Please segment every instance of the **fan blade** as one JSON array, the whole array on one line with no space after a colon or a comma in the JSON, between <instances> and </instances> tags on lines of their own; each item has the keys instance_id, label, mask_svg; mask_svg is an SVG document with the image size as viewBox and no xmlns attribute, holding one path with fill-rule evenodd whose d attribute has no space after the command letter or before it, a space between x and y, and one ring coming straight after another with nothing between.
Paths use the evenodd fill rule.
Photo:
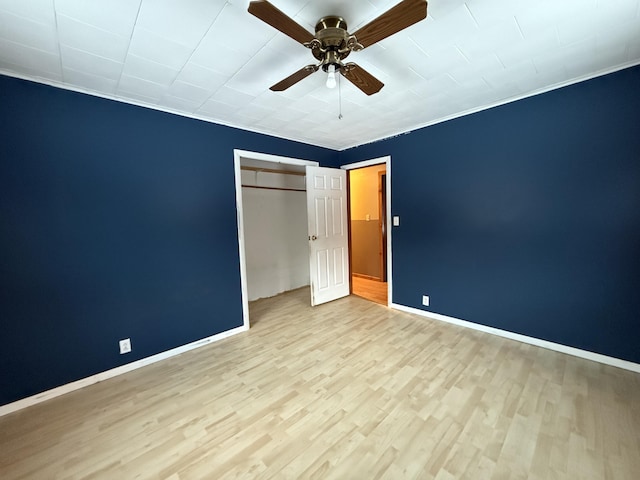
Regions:
<instances>
[{"instance_id":1,"label":"fan blade","mask_svg":"<svg viewBox=\"0 0 640 480\"><path fill-rule=\"evenodd\" d=\"M346 64L344 69L340 69L341 74L367 95L371 95L378 92L384 85L382 82L361 67L354 63Z\"/></svg>"},{"instance_id":2,"label":"fan blade","mask_svg":"<svg viewBox=\"0 0 640 480\"><path fill-rule=\"evenodd\" d=\"M319 66L315 65L307 65L281 81L270 87L270 90L275 91L282 91L287 89L305 78L319 69Z\"/></svg>"},{"instance_id":3,"label":"fan blade","mask_svg":"<svg viewBox=\"0 0 640 480\"><path fill-rule=\"evenodd\" d=\"M303 27L274 6L269 2L265 0L254 0L249 3L248 12L295 40L303 44L309 42L314 39L313 35Z\"/></svg>"},{"instance_id":4,"label":"fan blade","mask_svg":"<svg viewBox=\"0 0 640 480\"><path fill-rule=\"evenodd\" d=\"M394 7L359 29L353 34L357 40L363 47L367 47L388 37L426 18L427 14L427 0L403 0Z\"/></svg>"}]
</instances>

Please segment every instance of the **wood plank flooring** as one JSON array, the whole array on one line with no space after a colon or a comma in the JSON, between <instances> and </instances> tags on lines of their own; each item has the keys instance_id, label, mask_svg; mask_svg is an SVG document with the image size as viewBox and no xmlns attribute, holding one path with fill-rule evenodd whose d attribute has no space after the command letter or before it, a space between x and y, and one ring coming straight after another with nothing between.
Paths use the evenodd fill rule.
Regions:
<instances>
[{"instance_id":1,"label":"wood plank flooring","mask_svg":"<svg viewBox=\"0 0 640 480\"><path fill-rule=\"evenodd\" d=\"M385 306L388 305L387 296L388 298L388 283L361 277L352 274L352 292L353 294Z\"/></svg>"},{"instance_id":2,"label":"wood plank flooring","mask_svg":"<svg viewBox=\"0 0 640 480\"><path fill-rule=\"evenodd\" d=\"M316 478L331 479L595 479L636 480L640 471L640 375L487 334L394 311L353 295L312 309L309 305L308 287L251 304L252 330L0 418L0 477L4 479L218 479L237 478L280 479Z\"/></svg>"}]
</instances>

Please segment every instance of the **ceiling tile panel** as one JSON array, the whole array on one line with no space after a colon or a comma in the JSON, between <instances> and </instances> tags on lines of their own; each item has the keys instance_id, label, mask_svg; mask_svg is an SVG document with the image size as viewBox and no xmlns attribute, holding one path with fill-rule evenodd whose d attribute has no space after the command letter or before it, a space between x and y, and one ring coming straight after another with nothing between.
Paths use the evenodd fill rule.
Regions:
<instances>
[{"instance_id":1,"label":"ceiling tile panel","mask_svg":"<svg viewBox=\"0 0 640 480\"><path fill-rule=\"evenodd\" d=\"M401 69L399 69L397 74L403 79L403 82L406 88L415 92L420 92L421 88L425 85L426 79L419 74L414 70L408 66Z\"/></svg>"},{"instance_id":2,"label":"ceiling tile panel","mask_svg":"<svg viewBox=\"0 0 640 480\"><path fill-rule=\"evenodd\" d=\"M239 107L222 102L213 99L209 99L198 109L196 113L201 114L209 115L214 118L221 120L226 118L234 113Z\"/></svg>"},{"instance_id":3,"label":"ceiling tile panel","mask_svg":"<svg viewBox=\"0 0 640 480\"><path fill-rule=\"evenodd\" d=\"M299 16L300 12L304 9L306 5L315 3L318 9L317 1L301 0L273 0L272 3L280 10L300 24L305 28L312 32L315 24L313 21L307 22ZM330 14L325 7L326 0L323 0L321 7L318 10L324 12L319 17ZM356 1L363 1L361 0L353 0Z\"/></svg>"},{"instance_id":4,"label":"ceiling tile panel","mask_svg":"<svg viewBox=\"0 0 640 480\"><path fill-rule=\"evenodd\" d=\"M301 47L299 55L293 55L288 52L283 53L276 50L268 45L262 49L261 54L248 58L247 62L239 67L234 76L228 81L227 86L251 95L256 96L260 95L267 88L280 81L285 77L297 71L307 64L317 63L308 50ZM288 72L283 75L283 71Z\"/></svg>"},{"instance_id":5,"label":"ceiling tile panel","mask_svg":"<svg viewBox=\"0 0 640 480\"><path fill-rule=\"evenodd\" d=\"M196 47L209 28L225 6L226 2L211 0L182 0L178 2L171 0L144 0L141 6L137 26L150 31L173 42L188 46L192 48Z\"/></svg>"},{"instance_id":6,"label":"ceiling tile panel","mask_svg":"<svg viewBox=\"0 0 640 480\"><path fill-rule=\"evenodd\" d=\"M123 92L119 89L115 98L121 101L128 102L141 105L150 106L157 109L156 102L156 98L143 94L139 93L127 92Z\"/></svg>"},{"instance_id":7,"label":"ceiling tile panel","mask_svg":"<svg viewBox=\"0 0 640 480\"><path fill-rule=\"evenodd\" d=\"M166 95L161 99L161 104L165 107L182 112L194 112L200 107L201 103L189 100L183 98L175 97L171 95Z\"/></svg>"},{"instance_id":8,"label":"ceiling tile panel","mask_svg":"<svg viewBox=\"0 0 640 480\"><path fill-rule=\"evenodd\" d=\"M640 59L640 35L637 38L629 40L627 44L627 61L631 62L632 61L637 61L637 59Z\"/></svg>"},{"instance_id":9,"label":"ceiling tile panel","mask_svg":"<svg viewBox=\"0 0 640 480\"><path fill-rule=\"evenodd\" d=\"M399 39L391 37L383 42L374 45L361 52L352 53L347 60L358 63L360 58L383 69L393 75L395 71L402 70L417 63L425 63L429 61L429 57L423 49L411 39Z\"/></svg>"},{"instance_id":10,"label":"ceiling tile panel","mask_svg":"<svg viewBox=\"0 0 640 480\"><path fill-rule=\"evenodd\" d=\"M605 1L601 0L596 3L596 7L593 15L600 19L600 25L613 25L626 22L633 18L637 19L640 14L640 1L636 0L615 0Z\"/></svg>"},{"instance_id":11,"label":"ceiling tile panel","mask_svg":"<svg viewBox=\"0 0 640 480\"><path fill-rule=\"evenodd\" d=\"M23 65L21 65L0 59L0 74L4 74L29 78L38 81L46 83L54 82L57 84L63 84L63 78L60 70L54 72L50 71L45 71L39 64L37 68L30 67Z\"/></svg>"},{"instance_id":12,"label":"ceiling tile panel","mask_svg":"<svg viewBox=\"0 0 640 480\"><path fill-rule=\"evenodd\" d=\"M420 95L424 95L425 97L430 98L442 92L447 92L457 87L457 83L447 72L428 79L423 83L413 88L412 90Z\"/></svg>"},{"instance_id":13,"label":"ceiling tile panel","mask_svg":"<svg viewBox=\"0 0 640 480\"><path fill-rule=\"evenodd\" d=\"M481 78L489 74L504 71L504 67L503 65L495 54L490 54L483 57L475 59L469 64L450 71L449 75L459 84L464 84L469 82L469 81Z\"/></svg>"},{"instance_id":14,"label":"ceiling tile panel","mask_svg":"<svg viewBox=\"0 0 640 480\"><path fill-rule=\"evenodd\" d=\"M29 47L34 48L54 54L58 54L57 39L55 27L51 22L47 23L33 20L19 16L0 10L0 37L13 42L22 44Z\"/></svg>"},{"instance_id":15,"label":"ceiling tile panel","mask_svg":"<svg viewBox=\"0 0 640 480\"><path fill-rule=\"evenodd\" d=\"M119 62L124 62L129 46L129 37L124 37L79 21L58 13L57 18L58 38L60 43L70 47Z\"/></svg>"},{"instance_id":16,"label":"ceiling tile panel","mask_svg":"<svg viewBox=\"0 0 640 480\"><path fill-rule=\"evenodd\" d=\"M130 37L136 22L141 0L55 0L55 6L56 12L113 33L120 36Z\"/></svg>"},{"instance_id":17,"label":"ceiling tile panel","mask_svg":"<svg viewBox=\"0 0 640 480\"><path fill-rule=\"evenodd\" d=\"M290 107L285 107L272 114L273 118L283 120L291 124L295 123L303 118L307 115L307 111L303 111Z\"/></svg>"},{"instance_id":18,"label":"ceiling tile panel","mask_svg":"<svg viewBox=\"0 0 640 480\"><path fill-rule=\"evenodd\" d=\"M33 21L46 23L50 25L54 25L55 17L54 4L53 0L0 0L0 10L20 16L24 18L33 20Z\"/></svg>"},{"instance_id":19,"label":"ceiling tile panel","mask_svg":"<svg viewBox=\"0 0 640 480\"><path fill-rule=\"evenodd\" d=\"M328 96L323 99L309 95L304 98L297 101L291 104L291 107L297 109L313 116L317 110L321 110L328 105L332 103L338 106L338 98L337 91L330 92L335 95Z\"/></svg>"},{"instance_id":20,"label":"ceiling tile panel","mask_svg":"<svg viewBox=\"0 0 640 480\"><path fill-rule=\"evenodd\" d=\"M204 103L208 98L212 96L212 92L209 90L201 88L197 86L179 81L175 81L167 91L168 94L182 99L197 103L198 107Z\"/></svg>"},{"instance_id":21,"label":"ceiling tile panel","mask_svg":"<svg viewBox=\"0 0 640 480\"><path fill-rule=\"evenodd\" d=\"M111 94L115 94L117 87L117 80L110 79L103 76L78 71L68 68L64 68L64 79L69 82L72 82L79 87L83 87L91 91L98 92L106 92Z\"/></svg>"},{"instance_id":22,"label":"ceiling tile panel","mask_svg":"<svg viewBox=\"0 0 640 480\"><path fill-rule=\"evenodd\" d=\"M623 33L624 28L619 28L614 32L604 35L600 34L596 35L596 55L598 55L605 64L624 64L627 60L628 48L628 44L627 40L628 36ZM640 25L637 25L638 31L640 31Z\"/></svg>"},{"instance_id":23,"label":"ceiling tile panel","mask_svg":"<svg viewBox=\"0 0 640 480\"><path fill-rule=\"evenodd\" d=\"M136 28L132 38L129 53L137 56L142 57L157 63L165 65L175 70L180 70L190 58L192 54L192 49L182 44L173 41L148 30L141 28Z\"/></svg>"},{"instance_id":24,"label":"ceiling tile panel","mask_svg":"<svg viewBox=\"0 0 640 480\"><path fill-rule=\"evenodd\" d=\"M112 60L69 47L65 45L61 45L62 62L64 68L69 68L76 71L90 73L94 75L102 76L109 79L118 80L122 72L123 64Z\"/></svg>"},{"instance_id":25,"label":"ceiling tile panel","mask_svg":"<svg viewBox=\"0 0 640 480\"><path fill-rule=\"evenodd\" d=\"M526 58L531 58L545 55L556 50L559 46L557 34L555 29L551 28L543 31L536 35L525 38L521 41L508 45L496 50L498 58L507 68L519 63Z\"/></svg>"},{"instance_id":26,"label":"ceiling tile panel","mask_svg":"<svg viewBox=\"0 0 640 480\"><path fill-rule=\"evenodd\" d=\"M493 52L501 50L505 46L515 45L524 40L516 22L514 16L498 23L493 24L490 28L484 29L466 37L457 44L460 49L466 57L471 60L477 57L481 57L486 56L487 52Z\"/></svg>"},{"instance_id":27,"label":"ceiling tile panel","mask_svg":"<svg viewBox=\"0 0 640 480\"><path fill-rule=\"evenodd\" d=\"M263 93L259 96L254 99L251 103L260 107L267 108L271 109L271 113L283 107L287 104L288 100L282 97L277 95L273 95L274 92L268 91Z\"/></svg>"},{"instance_id":28,"label":"ceiling tile panel","mask_svg":"<svg viewBox=\"0 0 640 480\"><path fill-rule=\"evenodd\" d=\"M439 22L443 20L453 12L465 7L465 0L431 0L428 4L428 15L432 17Z\"/></svg>"},{"instance_id":29,"label":"ceiling tile panel","mask_svg":"<svg viewBox=\"0 0 640 480\"><path fill-rule=\"evenodd\" d=\"M199 65L193 62L188 62L179 73L176 80L210 90L214 91L221 87L229 78L225 76L207 68Z\"/></svg>"},{"instance_id":30,"label":"ceiling tile panel","mask_svg":"<svg viewBox=\"0 0 640 480\"><path fill-rule=\"evenodd\" d=\"M124 66L123 73L127 75L148 80L161 85L170 86L176 79L180 71L152 61L129 53Z\"/></svg>"},{"instance_id":31,"label":"ceiling tile panel","mask_svg":"<svg viewBox=\"0 0 640 480\"><path fill-rule=\"evenodd\" d=\"M253 125L269 116L271 113L271 111L254 105L250 105L246 107L237 110L236 115L240 116L247 119Z\"/></svg>"},{"instance_id":32,"label":"ceiling tile panel","mask_svg":"<svg viewBox=\"0 0 640 480\"><path fill-rule=\"evenodd\" d=\"M635 41L637 42L640 37L640 17L634 17L627 21L606 29L600 29L596 35L598 48L603 50L605 45L609 45L625 43L628 44ZM638 58L636 55L634 58Z\"/></svg>"},{"instance_id":33,"label":"ceiling tile panel","mask_svg":"<svg viewBox=\"0 0 640 480\"><path fill-rule=\"evenodd\" d=\"M60 75L61 69L60 58L58 54L54 54L0 38L0 68L9 68L4 66L8 64L13 64L37 71L41 71L46 78L48 73Z\"/></svg>"},{"instance_id":34,"label":"ceiling tile panel","mask_svg":"<svg viewBox=\"0 0 640 480\"><path fill-rule=\"evenodd\" d=\"M536 57L531 60L536 68L537 75L544 80L544 84L550 87L557 85L561 85L568 77L564 67L564 59L560 54L555 56L542 56Z\"/></svg>"},{"instance_id":35,"label":"ceiling tile panel","mask_svg":"<svg viewBox=\"0 0 640 480\"><path fill-rule=\"evenodd\" d=\"M218 44L207 36L200 45L193 53L189 60L199 65L203 66L228 77L233 76L242 66L248 62L251 56L244 54L224 45Z\"/></svg>"},{"instance_id":36,"label":"ceiling tile panel","mask_svg":"<svg viewBox=\"0 0 640 480\"><path fill-rule=\"evenodd\" d=\"M597 0L540 0L536 2L530 2L516 14L517 22L526 38L546 29L554 27L557 23L574 18L580 17L582 13L595 10ZM620 0L612 0L615 2Z\"/></svg>"},{"instance_id":37,"label":"ceiling tile panel","mask_svg":"<svg viewBox=\"0 0 640 480\"><path fill-rule=\"evenodd\" d=\"M447 13L444 17L435 20L428 18L424 21L416 25L416 28L405 34L416 42L427 54L431 55L432 51L445 47L459 43L466 38L474 35L479 31L478 26L463 2L461 5Z\"/></svg>"},{"instance_id":38,"label":"ceiling tile panel","mask_svg":"<svg viewBox=\"0 0 640 480\"><path fill-rule=\"evenodd\" d=\"M276 131L282 131L283 127L289 122L285 120L280 120L275 118L271 116L268 116L261 120L254 123L254 125L261 131L267 131L271 132Z\"/></svg>"},{"instance_id":39,"label":"ceiling tile panel","mask_svg":"<svg viewBox=\"0 0 640 480\"><path fill-rule=\"evenodd\" d=\"M466 3L475 21L482 30L490 29L493 24L499 23L511 19L521 10L526 7L527 3L523 0L511 0L506 2L503 0L469 0Z\"/></svg>"},{"instance_id":40,"label":"ceiling tile panel","mask_svg":"<svg viewBox=\"0 0 640 480\"><path fill-rule=\"evenodd\" d=\"M267 43L279 33L274 29L258 19L249 15L244 2L239 2L226 5L217 18L213 27L208 33L208 41L217 44L219 43L227 45L237 51L250 56L254 55ZM245 28L244 25L248 22L253 20L251 28ZM301 45L300 49L305 49Z\"/></svg>"},{"instance_id":41,"label":"ceiling tile panel","mask_svg":"<svg viewBox=\"0 0 640 480\"><path fill-rule=\"evenodd\" d=\"M468 80L464 83L455 91L455 97L456 101L461 102L473 103L475 105L485 105L489 103L489 97L493 102L496 89L483 78L474 78ZM465 106L465 110L474 106Z\"/></svg>"},{"instance_id":42,"label":"ceiling tile panel","mask_svg":"<svg viewBox=\"0 0 640 480\"><path fill-rule=\"evenodd\" d=\"M303 59L307 58L310 55L308 49L299 43L293 40L289 37L281 33L279 33L269 27L269 29L277 33L265 44L269 47L280 52L285 55L295 55ZM259 21L250 16L253 20ZM263 52L260 49L260 54Z\"/></svg>"},{"instance_id":43,"label":"ceiling tile panel","mask_svg":"<svg viewBox=\"0 0 640 480\"><path fill-rule=\"evenodd\" d=\"M428 80L432 78L469 65L469 62L457 46L449 45L432 52L426 60L421 63L416 63L412 64L412 68L419 74Z\"/></svg>"},{"instance_id":44,"label":"ceiling tile panel","mask_svg":"<svg viewBox=\"0 0 640 480\"><path fill-rule=\"evenodd\" d=\"M254 97L230 88L225 86L219 88L213 96L212 94L212 99L229 104L236 106L236 108L241 108L249 104L254 98Z\"/></svg>"},{"instance_id":45,"label":"ceiling tile panel","mask_svg":"<svg viewBox=\"0 0 640 480\"><path fill-rule=\"evenodd\" d=\"M558 22L556 27L559 46L571 45L570 44L581 41L595 34L600 26L599 20L592 10L590 12L582 13L578 22L575 18L564 19Z\"/></svg>"},{"instance_id":46,"label":"ceiling tile panel","mask_svg":"<svg viewBox=\"0 0 640 480\"><path fill-rule=\"evenodd\" d=\"M162 97L166 90L166 86L128 75L122 75L118 85L118 94L125 96L131 94L149 99L154 105Z\"/></svg>"}]
</instances>

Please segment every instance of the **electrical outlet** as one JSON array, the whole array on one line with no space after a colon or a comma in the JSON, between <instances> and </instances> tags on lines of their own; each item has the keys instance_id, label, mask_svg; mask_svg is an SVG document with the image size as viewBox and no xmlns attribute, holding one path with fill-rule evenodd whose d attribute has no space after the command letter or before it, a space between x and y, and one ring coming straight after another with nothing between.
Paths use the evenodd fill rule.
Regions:
<instances>
[{"instance_id":1,"label":"electrical outlet","mask_svg":"<svg viewBox=\"0 0 640 480\"><path fill-rule=\"evenodd\" d=\"M393 226L399 226L400 224L400 217L398 216L393 216Z\"/></svg>"},{"instance_id":2,"label":"electrical outlet","mask_svg":"<svg viewBox=\"0 0 640 480\"><path fill-rule=\"evenodd\" d=\"M128 338L119 341L120 354L123 354L131 352L132 348L131 347L131 342L130 338Z\"/></svg>"},{"instance_id":3,"label":"electrical outlet","mask_svg":"<svg viewBox=\"0 0 640 480\"><path fill-rule=\"evenodd\" d=\"M422 298L422 304L425 306L429 306L429 304L430 300L428 295L423 295Z\"/></svg>"}]
</instances>

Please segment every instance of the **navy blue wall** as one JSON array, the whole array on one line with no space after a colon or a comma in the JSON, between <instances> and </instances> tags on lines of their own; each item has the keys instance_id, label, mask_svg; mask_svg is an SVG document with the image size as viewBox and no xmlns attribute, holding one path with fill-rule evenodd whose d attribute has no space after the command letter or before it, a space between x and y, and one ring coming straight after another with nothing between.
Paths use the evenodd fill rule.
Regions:
<instances>
[{"instance_id":1,"label":"navy blue wall","mask_svg":"<svg viewBox=\"0 0 640 480\"><path fill-rule=\"evenodd\" d=\"M0 76L0 334L0 405L242 325L233 163L233 148L277 154L332 163L337 152ZM121 356L118 351L118 340L132 338L133 353Z\"/></svg>"},{"instance_id":2,"label":"navy blue wall","mask_svg":"<svg viewBox=\"0 0 640 480\"><path fill-rule=\"evenodd\" d=\"M337 154L332 151L0 76L0 400L0 405L241 325L242 321L232 151L236 148L317 160L328 166L392 154L392 214L401 216L401 226L393 230L394 302L421 309L421 294L429 294L435 312L640 363L640 294L640 71L637 67ZM118 354L117 341L131 336L134 351L125 357Z\"/></svg>"},{"instance_id":3,"label":"navy blue wall","mask_svg":"<svg viewBox=\"0 0 640 480\"><path fill-rule=\"evenodd\" d=\"M401 225L393 230L393 302L640 363L640 121L640 66L402 135L340 153L340 164L392 154L392 214L401 216ZM430 294L431 307L421 306L421 295Z\"/></svg>"}]
</instances>

